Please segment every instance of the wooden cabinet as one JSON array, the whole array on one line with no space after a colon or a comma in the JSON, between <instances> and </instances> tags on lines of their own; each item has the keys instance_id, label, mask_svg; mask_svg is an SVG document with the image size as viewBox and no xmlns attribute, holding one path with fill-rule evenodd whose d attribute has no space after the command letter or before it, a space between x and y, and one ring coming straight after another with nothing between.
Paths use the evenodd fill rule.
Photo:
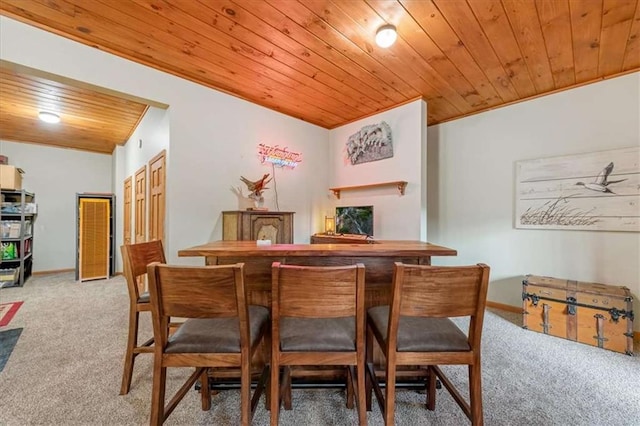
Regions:
<instances>
[{"instance_id":1,"label":"wooden cabinet","mask_svg":"<svg viewBox=\"0 0 640 426\"><path fill-rule=\"evenodd\" d=\"M294 212L249 211L222 211L223 219L223 240L228 241L257 240L270 240L274 244L293 244L293 218Z\"/></svg>"}]
</instances>

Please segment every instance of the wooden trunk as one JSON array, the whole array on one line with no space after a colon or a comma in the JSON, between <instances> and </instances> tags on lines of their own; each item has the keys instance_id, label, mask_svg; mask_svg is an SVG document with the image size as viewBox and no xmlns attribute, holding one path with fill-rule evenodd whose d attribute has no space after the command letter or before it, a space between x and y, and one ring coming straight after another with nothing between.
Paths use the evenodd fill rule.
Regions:
<instances>
[{"instance_id":1,"label":"wooden trunk","mask_svg":"<svg viewBox=\"0 0 640 426\"><path fill-rule=\"evenodd\" d=\"M633 317L631 292L626 287L559 279L550 277L527 275L523 283L523 328L631 355L633 354Z\"/></svg>"}]
</instances>

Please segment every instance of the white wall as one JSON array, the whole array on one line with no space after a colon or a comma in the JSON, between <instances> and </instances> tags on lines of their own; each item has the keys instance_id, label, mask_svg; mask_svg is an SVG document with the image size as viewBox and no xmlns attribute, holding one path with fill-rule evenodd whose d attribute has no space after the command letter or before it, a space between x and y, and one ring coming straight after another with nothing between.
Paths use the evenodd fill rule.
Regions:
<instances>
[{"instance_id":1,"label":"white wall","mask_svg":"<svg viewBox=\"0 0 640 426\"><path fill-rule=\"evenodd\" d=\"M330 152L332 168L330 176L330 187L353 186L395 181L408 181L404 196L394 187L349 191L343 191L339 200L334 197L325 214L334 215L334 206L351 206L374 205L374 235L376 239L389 239L426 240L425 212L426 183L422 175L426 161L426 129L425 125L426 105L424 101L418 100L361 120L330 130ZM394 157L377 161L352 165L346 155L346 143L349 137L366 125L377 124L383 120L391 126Z\"/></svg>"},{"instance_id":2,"label":"white wall","mask_svg":"<svg viewBox=\"0 0 640 426\"><path fill-rule=\"evenodd\" d=\"M489 300L516 306L521 305L522 276L526 273L628 286L635 297L635 311L640 312L640 234L631 232L524 230L514 228L515 161L584 153L640 145L640 73L635 73L428 128L428 229L430 241L457 249L459 255L454 258L434 258L434 264L468 264L484 262L492 267ZM640 321L636 321L635 329L640 331Z\"/></svg>"},{"instance_id":3,"label":"white wall","mask_svg":"<svg viewBox=\"0 0 640 426\"><path fill-rule=\"evenodd\" d=\"M271 167L259 164L256 146L260 143L284 146L303 154L303 163L294 170L275 170L280 211L294 211L294 238L296 242L308 242L311 234L321 230L324 213L322 205L328 191L328 130L301 121L173 76L80 44L4 17L0 17L0 57L5 60L169 105L170 165L167 170L167 256L169 261L176 261L179 249L221 238L221 211L238 209L237 200L230 187L243 186L239 179L241 175L254 180L271 171ZM117 152L113 163L117 175L128 173L128 166L121 166L118 161L128 162L127 155ZM266 206L275 211L276 202L272 184L265 194ZM181 259L182 262L202 263L202 259ZM123 174L116 179L115 187L120 189Z\"/></svg>"},{"instance_id":4,"label":"white wall","mask_svg":"<svg viewBox=\"0 0 640 426\"><path fill-rule=\"evenodd\" d=\"M0 153L9 157L10 164L22 168L25 172L22 183L22 188L35 194L35 201L38 206L38 214L34 223L33 256L33 272L75 268L76 256L76 193L85 192L94 192L111 193L112 172L110 155L99 154L73 150L49 147L34 144L0 141Z\"/></svg>"}]
</instances>

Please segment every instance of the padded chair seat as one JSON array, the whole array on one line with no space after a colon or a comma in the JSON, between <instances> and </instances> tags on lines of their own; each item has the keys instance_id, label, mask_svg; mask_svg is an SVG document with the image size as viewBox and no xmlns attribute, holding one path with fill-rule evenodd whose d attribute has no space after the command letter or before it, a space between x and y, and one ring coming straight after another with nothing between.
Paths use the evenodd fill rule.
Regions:
<instances>
[{"instance_id":1,"label":"padded chair seat","mask_svg":"<svg viewBox=\"0 0 640 426\"><path fill-rule=\"evenodd\" d=\"M186 320L168 340L165 353L240 353L239 320L235 318L213 318L191 319ZM260 330L269 319L269 312L268 308L253 305L248 307L249 315L250 341L251 347L257 342Z\"/></svg>"},{"instance_id":2,"label":"padded chair seat","mask_svg":"<svg viewBox=\"0 0 640 426\"><path fill-rule=\"evenodd\" d=\"M137 303L150 303L150 296L149 292L142 292L144 293L140 293L140 295L137 301Z\"/></svg>"},{"instance_id":3,"label":"padded chair seat","mask_svg":"<svg viewBox=\"0 0 640 426\"><path fill-rule=\"evenodd\" d=\"M329 352L352 351L356 351L355 340L355 317L323 318L304 318L282 317L280 321L280 344L282 352L293 352L297 351L312 352Z\"/></svg>"},{"instance_id":4,"label":"padded chair seat","mask_svg":"<svg viewBox=\"0 0 640 426\"><path fill-rule=\"evenodd\" d=\"M397 345L397 352L445 352L450 351L455 352L471 350L467 337L449 318L429 318L402 316L399 319ZM368 320L372 325L382 336L386 342L387 337L389 310L389 306L379 306L368 309Z\"/></svg>"}]
</instances>

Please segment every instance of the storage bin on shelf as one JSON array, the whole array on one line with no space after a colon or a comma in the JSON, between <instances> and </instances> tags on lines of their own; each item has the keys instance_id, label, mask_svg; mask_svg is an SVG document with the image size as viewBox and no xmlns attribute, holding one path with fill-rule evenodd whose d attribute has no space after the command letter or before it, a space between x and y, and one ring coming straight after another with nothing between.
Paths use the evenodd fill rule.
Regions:
<instances>
[{"instance_id":1,"label":"storage bin on shelf","mask_svg":"<svg viewBox=\"0 0 640 426\"><path fill-rule=\"evenodd\" d=\"M15 267L17 268L12 268L0 269L0 285L10 285L14 284L18 281L19 277L19 267Z\"/></svg>"},{"instance_id":2,"label":"storage bin on shelf","mask_svg":"<svg viewBox=\"0 0 640 426\"><path fill-rule=\"evenodd\" d=\"M0 212L3 214L19 214L23 213L23 209L25 214L37 214L37 203L25 203L23 208L20 202L2 202L0 205Z\"/></svg>"},{"instance_id":3,"label":"storage bin on shelf","mask_svg":"<svg viewBox=\"0 0 640 426\"><path fill-rule=\"evenodd\" d=\"M22 222L15 220L6 220L4 221L0 221L0 238L21 238ZM24 226L24 235L27 237L31 235L31 230L32 228L30 220L26 220Z\"/></svg>"},{"instance_id":4,"label":"storage bin on shelf","mask_svg":"<svg viewBox=\"0 0 640 426\"><path fill-rule=\"evenodd\" d=\"M0 259L5 260L12 260L19 259L19 254L18 245L14 242L4 242L0 244Z\"/></svg>"}]
</instances>

